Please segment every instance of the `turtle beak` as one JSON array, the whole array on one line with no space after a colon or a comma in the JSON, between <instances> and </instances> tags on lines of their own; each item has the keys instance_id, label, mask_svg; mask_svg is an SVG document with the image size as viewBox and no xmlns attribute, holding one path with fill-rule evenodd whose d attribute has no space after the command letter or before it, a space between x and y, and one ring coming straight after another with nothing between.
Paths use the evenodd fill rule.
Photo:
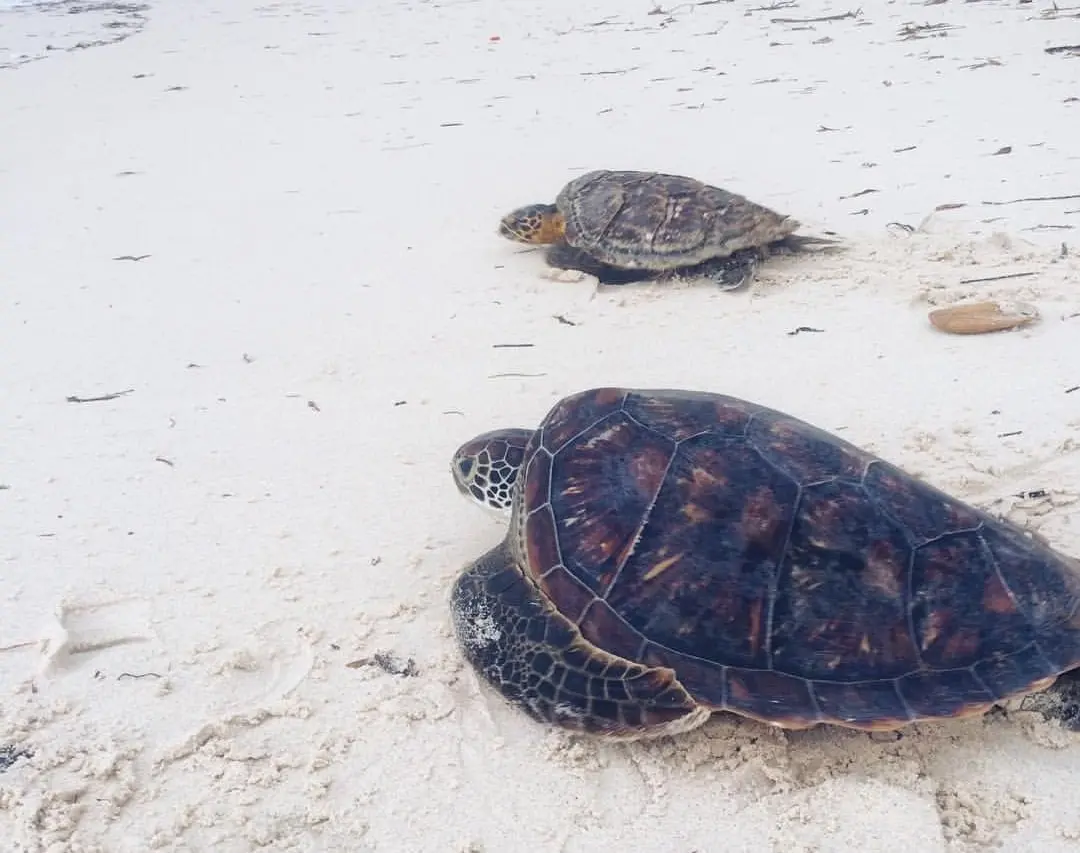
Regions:
<instances>
[{"instance_id":1,"label":"turtle beak","mask_svg":"<svg viewBox=\"0 0 1080 853\"><path fill-rule=\"evenodd\" d=\"M450 466L451 475L458 489L463 495L474 499L468 489L475 462L470 456L464 455L457 455L452 460Z\"/></svg>"},{"instance_id":2,"label":"turtle beak","mask_svg":"<svg viewBox=\"0 0 1080 853\"><path fill-rule=\"evenodd\" d=\"M520 232L512 227L510 218L506 216L500 223L498 229L499 236L517 242L523 242Z\"/></svg>"}]
</instances>

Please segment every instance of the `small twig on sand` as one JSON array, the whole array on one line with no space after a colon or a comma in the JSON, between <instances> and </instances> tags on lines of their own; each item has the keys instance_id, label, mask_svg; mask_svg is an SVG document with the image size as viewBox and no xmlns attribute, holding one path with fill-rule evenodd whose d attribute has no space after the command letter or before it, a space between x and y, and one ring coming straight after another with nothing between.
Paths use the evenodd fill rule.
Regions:
<instances>
[{"instance_id":1,"label":"small twig on sand","mask_svg":"<svg viewBox=\"0 0 1080 853\"><path fill-rule=\"evenodd\" d=\"M99 396L89 397L81 397L73 395L65 397L67 402L74 403L85 403L105 401L109 401L134 392L134 389L128 389L121 391Z\"/></svg>"},{"instance_id":2,"label":"small twig on sand","mask_svg":"<svg viewBox=\"0 0 1080 853\"><path fill-rule=\"evenodd\" d=\"M610 25L619 19L617 16L609 16L609 17L582 25L582 28L587 29L597 28ZM559 37L568 35L579 30L578 26L572 26L566 30L553 30Z\"/></svg>"},{"instance_id":3,"label":"small twig on sand","mask_svg":"<svg viewBox=\"0 0 1080 853\"><path fill-rule=\"evenodd\" d=\"M1005 280L1024 277L1030 277L1036 275L1034 271L1017 273L967 279L961 280L959 284L968 284L990 282Z\"/></svg>"},{"instance_id":4,"label":"small twig on sand","mask_svg":"<svg viewBox=\"0 0 1080 853\"><path fill-rule=\"evenodd\" d=\"M27 641L6 646L0 647L0 652L6 652L34 646L39 643L36 641Z\"/></svg>"},{"instance_id":5,"label":"small twig on sand","mask_svg":"<svg viewBox=\"0 0 1080 853\"><path fill-rule=\"evenodd\" d=\"M819 17L805 18L774 18L770 19L770 23L789 24L805 24L843 20L856 18L861 13L861 9L850 11L840 14Z\"/></svg>"},{"instance_id":6,"label":"small twig on sand","mask_svg":"<svg viewBox=\"0 0 1080 853\"><path fill-rule=\"evenodd\" d=\"M532 343L505 343L501 344L493 344L492 348L529 348L536 345Z\"/></svg>"},{"instance_id":7,"label":"small twig on sand","mask_svg":"<svg viewBox=\"0 0 1080 853\"><path fill-rule=\"evenodd\" d=\"M750 12L769 11L767 12L778 11L782 9L797 7L798 3L793 0L780 0L767 6L755 7L748 10Z\"/></svg>"},{"instance_id":8,"label":"small twig on sand","mask_svg":"<svg viewBox=\"0 0 1080 853\"><path fill-rule=\"evenodd\" d=\"M838 200L843 200L852 199L875 193L879 192L879 190L872 188L868 188L849 195L840 196Z\"/></svg>"},{"instance_id":9,"label":"small twig on sand","mask_svg":"<svg viewBox=\"0 0 1080 853\"><path fill-rule=\"evenodd\" d=\"M1066 6L1058 6L1056 2L1052 2L1051 8L1040 12L1039 17L1045 19L1054 19L1064 13L1080 12L1080 6L1064 7ZM1080 17L1080 15L1065 14L1064 17Z\"/></svg>"},{"instance_id":10,"label":"small twig on sand","mask_svg":"<svg viewBox=\"0 0 1080 853\"><path fill-rule=\"evenodd\" d=\"M966 70L975 70L987 67L999 67L1003 65L1001 61L995 58L989 58L985 59L982 59L972 64L960 66L961 69Z\"/></svg>"},{"instance_id":11,"label":"small twig on sand","mask_svg":"<svg viewBox=\"0 0 1080 853\"><path fill-rule=\"evenodd\" d=\"M1080 199L1080 194L1068 194L1068 195L1019 198L1005 201L983 201L982 205L1001 206L1019 203L1053 201L1059 201L1076 199Z\"/></svg>"},{"instance_id":12,"label":"small twig on sand","mask_svg":"<svg viewBox=\"0 0 1080 853\"><path fill-rule=\"evenodd\" d=\"M930 24L922 24L906 23L899 29L898 34L901 40L909 40L926 38L943 35L949 30L956 29L954 25L946 23Z\"/></svg>"},{"instance_id":13,"label":"small twig on sand","mask_svg":"<svg viewBox=\"0 0 1080 853\"><path fill-rule=\"evenodd\" d=\"M593 71L587 71L579 72L579 75L587 77L594 76L609 76L626 74L633 71L639 70L641 66L631 66L631 67L616 69Z\"/></svg>"},{"instance_id":14,"label":"small twig on sand","mask_svg":"<svg viewBox=\"0 0 1080 853\"><path fill-rule=\"evenodd\" d=\"M1080 56L1080 44L1075 45L1063 45L1050 47L1045 49L1045 53L1050 54L1066 53Z\"/></svg>"},{"instance_id":15,"label":"small twig on sand","mask_svg":"<svg viewBox=\"0 0 1080 853\"><path fill-rule=\"evenodd\" d=\"M523 373L510 372L506 373L500 373L492 374L487 377L490 379L505 378L538 378L548 375L545 373Z\"/></svg>"}]
</instances>

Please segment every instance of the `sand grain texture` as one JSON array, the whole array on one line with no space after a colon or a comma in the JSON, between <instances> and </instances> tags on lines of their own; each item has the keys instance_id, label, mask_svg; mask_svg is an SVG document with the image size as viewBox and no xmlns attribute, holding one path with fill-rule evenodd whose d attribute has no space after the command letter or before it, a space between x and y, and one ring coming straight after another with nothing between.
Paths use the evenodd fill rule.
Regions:
<instances>
[{"instance_id":1,"label":"sand grain texture","mask_svg":"<svg viewBox=\"0 0 1080 853\"><path fill-rule=\"evenodd\" d=\"M1080 19L1042 3L885 3L838 21L784 23L854 10L831 2L681 4L670 8L620 2L261 3L197 0L149 5L139 31L109 46L48 52L12 39L32 13L0 11L0 115L0 333L4 354L0 474L0 679L0 850L21 853L163 851L545 851L644 850L802 853L1078 850L1077 740L1031 709L907 731L898 739L824 730L790 734L727 718L676 740L612 747L544 731L481 690L452 641L445 598L456 573L504 532L458 497L446 468L453 448L482 429L535 424L558 397L594 384L697 387L749 397L832 429L967 500L1010 517L1080 555L1080 297L1077 60L1047 47L1080 43ZM600 166L684 172L720 184L850 240L845 254L770 262L749 291L724 294L707 285L607 287L549 277L540 258L494 236L498 216L518 204L549 199L572 175ZM1033 303L1042 320L1026 329L968 338L938 334L925 319L932 308L984 298Z\"/></svg>"}]
</instances>

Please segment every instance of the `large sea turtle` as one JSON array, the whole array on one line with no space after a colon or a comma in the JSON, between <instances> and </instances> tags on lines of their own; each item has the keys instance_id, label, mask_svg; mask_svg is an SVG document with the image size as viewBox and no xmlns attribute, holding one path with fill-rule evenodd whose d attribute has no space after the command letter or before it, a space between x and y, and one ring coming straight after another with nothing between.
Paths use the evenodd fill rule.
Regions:
<instances>
[{"instance_id":1,"label":"large sea turtle","mask_svg":"<svg viewBox=\"0 0 1080 853\"><path fill-rule=\"evenodd\" d=\"M836 240L794 235L801 223L730 192L688 177L653 172L594 170L566 183L553 204L532 204L516 209L502 218L498 232L509 240L529 244L547 244L546 262L553 267L586 272L608 285L675 276L710 278L723 289L736 289L751 279L759 262L771 251L798 252L811 245L834 245Z\"/></svg>"},{"instance_id":2,"label":"large sea turtle","mask_svg":"<svg viewBox=\"0 0 1080 853\"><path fill-rule=\"evenodd\" d=\"M827 723L862 730L891 730L916 721L975 715L1005 699L1045 688L1080 663L1080 563L817 427L776 411L732 397L686 391L601 388L574 394L555 404L536 430L502 429L470 440L453 455L452 474L461 491L483 505L511 513L506 539L468 566L451 592L454 629L467 659L505 698L539 720L611 738L629 739L685 732L722 710L794 730Z\"/></svg>"}]
</instances>

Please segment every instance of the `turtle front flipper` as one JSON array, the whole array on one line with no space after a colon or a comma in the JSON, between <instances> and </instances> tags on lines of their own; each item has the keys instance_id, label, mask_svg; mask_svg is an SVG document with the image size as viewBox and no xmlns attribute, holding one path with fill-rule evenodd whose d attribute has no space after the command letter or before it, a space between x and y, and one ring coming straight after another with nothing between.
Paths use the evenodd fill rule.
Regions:
<instances>
[{"instance_id":1,"label":"turtle front flipper","mask_svg":"<svg viewBox=\"0 0 1080 853\"><path fill-rule=\"evenodd\" d=\"M518 569L506 541L471 564L456 582L450 597L454 628L467 660L503 697L539 721L603 737L626 740L675 734L697 727L709 717L711 711L698 705L678 682L671 670L643 666L608 654L590 645L569 620L557 613Z\"/></svg>"},{"instance_id":2,"label":"turtle front flipper","mask_svg":"<svg viewBox=\"0 0 1080 853\"><path fill-rule=\"evenodd\" d=\"M550 266L559 269L580 271L596 277L602 285L618 285L646 281L656 277L655 271L640 269L627 269L611 266L598 261L583 250L573 247L561 240L549 246L545 254L546 263Z\"/></svg>"}]
</instances>

